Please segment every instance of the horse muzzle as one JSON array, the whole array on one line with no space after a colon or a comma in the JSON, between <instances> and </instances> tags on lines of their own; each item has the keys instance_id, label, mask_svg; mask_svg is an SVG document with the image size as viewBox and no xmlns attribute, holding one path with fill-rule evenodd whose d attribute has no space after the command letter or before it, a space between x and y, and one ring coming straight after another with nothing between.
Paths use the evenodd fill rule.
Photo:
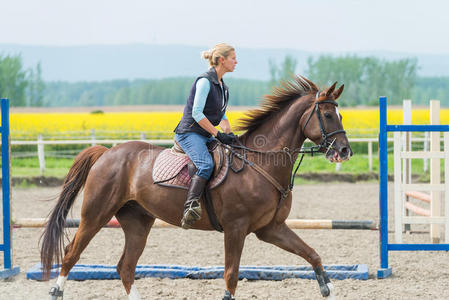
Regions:
<instances>
[{"instance_id":1,"label":"horse muzzle","mask_svg":"<svg viewBox=\"0 0 449 300\"><path fill-rule=\"evenodd\" d=\"M326 154L326 159L333 163L346 161L350 159L350 158L353 154L351 147L348 145L344 145L340 146L335 146L328 150Z\"/></svg>"}]
</instances>

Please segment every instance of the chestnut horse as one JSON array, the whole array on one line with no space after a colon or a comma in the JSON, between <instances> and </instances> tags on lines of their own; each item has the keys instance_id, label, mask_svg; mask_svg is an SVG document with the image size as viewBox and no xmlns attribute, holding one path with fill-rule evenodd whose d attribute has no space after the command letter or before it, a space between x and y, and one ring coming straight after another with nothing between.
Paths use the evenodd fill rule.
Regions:
<instances>
[{"instance_id":1,"label":"chestnut horse","mask_svg":"<svg viewBox=\"0 0 449 300\"><path fill-rule=\"evenodd\" d=\"M234 162L247 165L239 172L229 172L224 183L210 191L217 218L224 230L225 264L224 278L226 287L224 299L233 299L237 287L240 259L246 236L254 232L260 240L270 243L300 256L313 266L323 297L332 296L332 285L323 268L320 256L291 230L285 223L290 211L292 199L290 184L292 169L304 142L307 138L314 142L331 162L347 160L352 154L335 101L342 93L344 86L336 90L336 83L322 92L315 84L303 77L297 77L291 81L282 83L280 87L274 88L272 95L265 96L263 106L249 112L237 129L244 131L233 151L243 154L245 148L245 156L234 158ZM60 273L56 285L50 290L51 300L62 296L65 281L69 273L92 238L114 215L125 233L125 245L123 253L117 265L117 269L129 299L141 299L133 282L137 263L143 251L151 228L157 218L174 225L180 226L186 194L185 190L152 184L152 169L156 156L165 149L138 140L121 144L109 149L102 146L95 146L85 149L78 155L65 180L62 192L45 228L41 248L41 260L45 279L48 279L52 264L62 262ZM73 239L65 248L62 259L65 219L78 193L84 185L84 194L80 225ZM208 216L204 211L201 219L194 224L193 229L213 230Z\"/></svg>"}]
</instances>

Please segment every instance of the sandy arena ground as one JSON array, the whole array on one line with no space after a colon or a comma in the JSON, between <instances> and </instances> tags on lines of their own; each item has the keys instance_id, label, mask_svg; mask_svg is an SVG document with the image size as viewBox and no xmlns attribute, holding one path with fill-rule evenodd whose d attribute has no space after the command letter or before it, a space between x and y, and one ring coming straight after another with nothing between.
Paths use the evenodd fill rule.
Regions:
<instances>
[{"instance_id":1,"label":"sandy arena ground","mask_svg":"<svg viewBox=\"0 0 449 300\"><path fill-rule=\"evenodd\" d=\"M449 255L445 252L394 252L390 254L390 264L393 268L393 277L379 281L375 276L379 263L378 245L379 235L377 231L335 230L296 230L298 234L321 255L324 264L365 264L369 265L370 279L366 281L352 280L333 281L339 299L449 299ZM340 184L334 183L325 185L304 185L295 187L293 206L290 218L349 220L378 220L378 183ZM139 264L177 264L206 266L211 265L223 265L224 259L222 234L214 232L186 231L179 229L154 229L150 234L145 251L140 259ZM48 299L49 282L27 281L25 271L39 261L38 242L42 229L15 229L13 239L15 264L21 267L21 273L17 277L0 283L0 299ZM221 299L224 293L224 282L221 278L216 280L158 279L140 279L135 283L143 299ZM282 281L240 281L235 299L321 299L316 280L290 279ZM116 264L121 254L124 241L121 229L103 229L92 241L83 253L79 263L104 264ZM252 233L247 238L242 257L242 265L305 265L305 260L258 240ZM14 188L12 208L15 217L45 217L55 201L45 201L59 192L58 188L34 188L26 189ZM67 282L63 299L128 299L119 279L99 281ZM429 235L420 233L405 236L405 240L411 242L428 242ZM81 199L77 199L72 216L79 216Z\"/></svg>"}]
</instances>

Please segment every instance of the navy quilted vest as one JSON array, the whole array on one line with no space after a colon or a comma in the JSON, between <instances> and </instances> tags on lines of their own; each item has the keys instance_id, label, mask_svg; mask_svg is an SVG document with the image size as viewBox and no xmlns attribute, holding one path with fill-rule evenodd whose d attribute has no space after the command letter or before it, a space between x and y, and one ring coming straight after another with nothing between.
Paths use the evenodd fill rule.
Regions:
<instances>
[{"instance_id":1,"label":"navy quilted vest","mask_svg":"<svg viewBox=\"0 0 449 300\"><path fill-rule=\"evenodd\" d=\"M202 128L192 117L192 111L197 81L201 78L207 78L210 83L210 89L203 112L207 119L215 126L219 124L222 118L225 113L229 97L228 87L225 85L223 79L222 81L224 94L224 105L223 100L222 90L219 83L215 69L212 66L207 72L196 78L191 89L183 114L182 118L175 129L175 133L195 132L207 137L212 135Z\"/></svg>"}]
</instances>

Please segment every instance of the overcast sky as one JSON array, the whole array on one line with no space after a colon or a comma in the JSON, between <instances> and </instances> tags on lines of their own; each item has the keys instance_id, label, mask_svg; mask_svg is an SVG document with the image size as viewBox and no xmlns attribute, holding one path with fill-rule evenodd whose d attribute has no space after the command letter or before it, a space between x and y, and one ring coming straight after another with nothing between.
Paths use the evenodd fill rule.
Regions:
<instances>
[{"instance_id":1,"label":"overcast sky","mask_svg":"<svg viewBox=\"0 0 449 300\"><path fill-rule=\"evenodd\" d=\"M254 48L288 48L312 51L336 51L385 50L414 53L449 54L449 2L432 0L423 1L387 0L376 1L334 0L295 1L291 0L260 0L254 1L236 0L210 1L180 0L72 0L0 0L0 44L53 45L131 44L135 43L154 44L178 44L202 46L211 46L218 42L225 41L237 47Z\"/></svg>"}]
</instances>

